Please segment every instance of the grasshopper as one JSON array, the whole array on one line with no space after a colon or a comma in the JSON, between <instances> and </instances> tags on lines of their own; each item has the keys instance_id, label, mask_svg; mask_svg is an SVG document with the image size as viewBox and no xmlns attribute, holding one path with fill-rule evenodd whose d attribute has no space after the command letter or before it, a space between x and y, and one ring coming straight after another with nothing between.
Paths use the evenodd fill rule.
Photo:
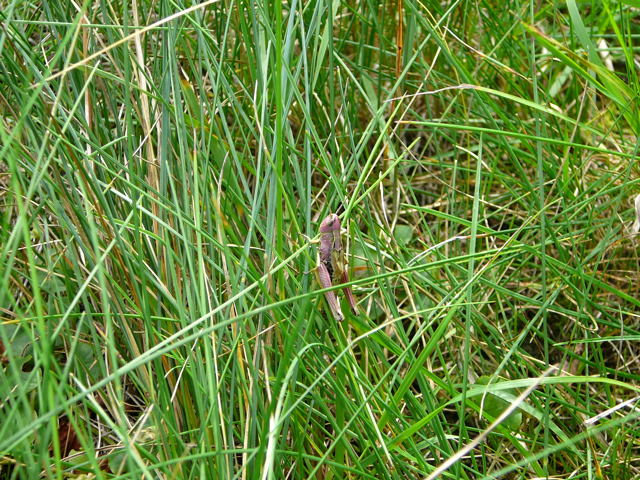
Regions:
<instances>
[{"instance_id":1,"label":"grasshopper","mask_svg":"<svg viewBox=\"0 0 640 480\"><path fill-rule=\"evenodd\" d=\"M341 238L341 225L339 217L335 213L331 213L321 222L320 229L320 244L318 254L318 264L317 269L319 282L322 288L329 288L333 286L333 282L340 283L348 283L348 276L343 257ZM326 291L325 296L333 316L338 321L342 321L344 317L339 303L334 291ZM345 294L354 313L357 314L357 308L355 299L349 287L344 287Z\"/></svg>"}]
</instances>

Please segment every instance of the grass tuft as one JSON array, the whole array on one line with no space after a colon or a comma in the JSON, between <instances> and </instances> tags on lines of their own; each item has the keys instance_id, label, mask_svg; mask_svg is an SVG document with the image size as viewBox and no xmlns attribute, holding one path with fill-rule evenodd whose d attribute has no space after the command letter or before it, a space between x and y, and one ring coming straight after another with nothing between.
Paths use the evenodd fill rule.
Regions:
<instances>
[{"instance_id":1,"label":"grass tuft","mask_svg":"<svg viewBox=\"0 0 640 480\"><path fill-rule=\"evenodd\" d=\"M182 0L65 2L0 0L0 479L68 478L195 479L637 478L640 310L638 239L630 230L636 216L640 105L637 1L591 3L473 2L374 2L209 0L198 4ZM339 213L359 316L352 315L342 297L346 321L335 323L314 277L319 222L331 212Z\"/></svg>"}]
</instances>

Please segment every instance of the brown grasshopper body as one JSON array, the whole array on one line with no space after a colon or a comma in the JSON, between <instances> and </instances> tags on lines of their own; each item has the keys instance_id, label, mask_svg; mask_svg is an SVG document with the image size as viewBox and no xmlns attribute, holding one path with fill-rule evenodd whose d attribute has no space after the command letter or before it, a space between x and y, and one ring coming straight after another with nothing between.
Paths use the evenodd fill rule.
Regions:
<instances>
[{"instance_id":1,"label":"brown grasshopper body","mask_svg":"<svg viewBox=\"0 0 640 480\"><path fill-rule=\"evenodd\" d=\"M341 238L341 226L339 218L336 214L332 213L327 216L322 222L320 226L320 242L318 258L318 277L320 285L324 288L329 288L333 286L333 282L342 283L348 283L348 276L344 265ZM325 297L332 313L332 314L337 321L342 321L344 318L339 302L334 291L326 291ZM357 309L355 299L349 287L344 287L345 294L353 311L357 314Z\"/></svg>"}]
</instances>

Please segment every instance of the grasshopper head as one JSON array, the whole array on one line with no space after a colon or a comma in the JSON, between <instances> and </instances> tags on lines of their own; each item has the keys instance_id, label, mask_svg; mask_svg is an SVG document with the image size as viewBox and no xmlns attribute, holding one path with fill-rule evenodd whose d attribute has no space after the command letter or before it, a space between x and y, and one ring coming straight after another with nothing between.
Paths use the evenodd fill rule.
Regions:
<instances>
[{"instance_id":1,"label":"grasshopper head","mask_svg":"<svg viewBox=\"0 0 640 480\"><path fill-rule=\"evenodd\" d=\"M339 218L335 213L331 213L323 220L320 226L320 233L331 233L340 231L340 222Z\"/></svg>"}]
</instances>

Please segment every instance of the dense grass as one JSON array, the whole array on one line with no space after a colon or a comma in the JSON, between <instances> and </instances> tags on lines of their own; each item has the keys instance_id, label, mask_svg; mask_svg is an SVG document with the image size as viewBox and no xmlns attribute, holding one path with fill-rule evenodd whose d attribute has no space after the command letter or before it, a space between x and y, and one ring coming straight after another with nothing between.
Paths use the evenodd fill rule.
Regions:
<instances>
[{"instance_id":1,"label":"dense grass","mask_svg":"<svg viewBox=\"0 0 640 480\"><path fill-rule=\"evenodd\" d=\"M636 478L640 430L634 400L640 391L640 298L638 240L629 234L638 187L639 67L640 10L637 0L586 2L386 2L219 0L196 5L182 0L77 2L0 0L0 356L0 479L68 478L228 479L455 478ZM314 277L319 222L330 212L340 213L359 313L335 323Z\"/></svg>"}]
</instances>

